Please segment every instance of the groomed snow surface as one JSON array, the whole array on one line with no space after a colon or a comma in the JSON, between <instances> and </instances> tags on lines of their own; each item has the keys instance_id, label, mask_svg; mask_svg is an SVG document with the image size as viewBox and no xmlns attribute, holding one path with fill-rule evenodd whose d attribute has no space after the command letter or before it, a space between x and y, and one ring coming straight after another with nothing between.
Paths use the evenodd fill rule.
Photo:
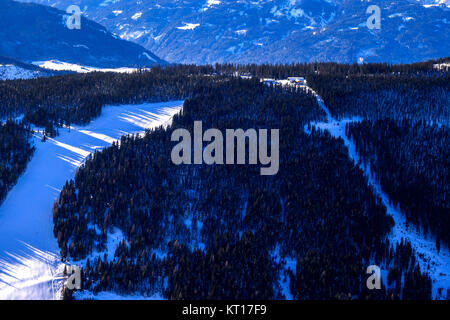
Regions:
<instances>
[{"instance_id":1,"label":"groomed snow surface","mask_svg":"<svg viewBox=\"0 0 450 320\"><path fill-rule=\"evenodd\" d=\"M36 150L25 171L16 184L9 192L5 200L0 206L0 299L57 299L63 279L58 245L53 233L52 207L66 181L74 177L75 171L83 163L87 156L96 150L106 147L126 134L142 132L146 129L169 124L173 115L181 109L183 101L160 102L137 105L113 106L104 107L101 116L84 127L59 128L60 135L53 139L49 137L45 143L41 141L42 136L38 131L33 138ZM103 293L98 298L120 298L120 296ZM84 292L84 298L93 298L92 294ZM121 241L111 236L111 240Z\"/></svg>"},{"instance_id":2,"label":"groomed snow surface","mask_svg":"<svg viewBox=\"0 0 450 320\"><path fill-rule=\"evenodd\" d=\"M408 240L415 251L417 260L419 262L421 270L429 272L432 281L433 299L445 299L447 289L450 288L450 251L446 246L441 245L440 253L437 252L435 238L430 235L426 235L421 231L410 224L408 225L404 216L400 210L392 204L387 194L383 192L380 184L375 178L369 165L365 166L360 161L359 155L356 151L356 147L352 140L347 137L345 133L345 127L347 123L362 120L357 118L341 120L339 121L333 118L321 98L311 89L309 89L312 93L316 95L318 104L327 116L327 122L311 124L325 131L326 129L334 138L342 138L348 150L348 155L360 168L368 179L368 183L372 186L377 196L379 196L387 209L387 213L393 217L395 224L391 232L388 236L390 243L394 245L400 242L402 238ZM443 289L441 297L438 293L439 288ZM382 272L382 277L387 276L387 272ZM387 283L387 279L383 279L383 283Z\"/></svg>"}]
</instances>

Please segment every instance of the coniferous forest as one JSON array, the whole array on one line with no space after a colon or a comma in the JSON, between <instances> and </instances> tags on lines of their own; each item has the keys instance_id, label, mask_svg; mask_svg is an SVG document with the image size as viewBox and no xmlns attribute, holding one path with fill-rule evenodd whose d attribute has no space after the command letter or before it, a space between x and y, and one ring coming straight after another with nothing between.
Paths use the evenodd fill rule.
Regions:
<instances>
[{"instance_id":1,"label":"coniferous forest","mask_svg":"<svg viewBox=\"0 0 450 320\"><path fill-rule=\"evenodd\" d=\"M428 232L432 232L435 236L438 244L442 241L448 245L450 241L449 227L450 223L450 192L448 184L450 180L450 131L448 126L433 125L407 120L398 121L387 119L374 121L365 120L360 123L353 123L348 126L349 135L355 140L358 151L364 163L370 163L373 170L382 187L390 197L401 209L408 221Z\"/></svg>"},{"instance_id":2,"label":"coniferous forest","mask_svg":"<svg viewBox=\"0 0 450 320\"><path fill-rule=\"evenodd\" d=\"M432 283L429 273L419 266L416 253L408 240L393 244L388 240L394 221L357 164L350 159L343 141L316 127L313 123L326 122L327 118L312 92L301 86L269 86L261 82L261 78L285 79L289 76L305 76L309 86L322 97L334 118L355 120L346 125L345 133L354 141L362 162L368 163L384 191L401 210L413 226L435 237L437 250L447 250L450 243L449 158L450 81L448 72L437 71L433 66L437 61L407 65L368 64L364 65L346 65L327 63L288 65L258 65L172 66L129 74L96 73L0 82L0 115L7 116L24 114L24 124L6 123L2 128L2 148L14 149L22 164L12 169L10 160L1 159L9 181L23 169L32 152L23 126L56 127L73 123L83 124L100 115L104 105L185 99L183 108L168 127L149 130L143 135L128 135L110 147L96 152L77 170L74 179L66 182L53 208L54 234L58 241L63 261L83 261L83 288L94 292L113 291L122 294L137 293L150 296L157 293L169 299L431 299ZM192 132L194 121L202 121L204 129L280 129L280 168L275 176L261 176L258 165L176 165L171 162L172 131L182 127ZM376 264L386 271L381 290L368 290L366 268ZM124 239L116 246L113 259L107 259L108 238L119 229ZM8 132L19 141L9 145Z\"/></svg>"},{"instance_id":3,"label":"coniferous forest","mask_svg":"<svg viewBox=\"0 0 450 320\"><path fill-rule=\"evenodd\" d=\"M18 178L24 170L28 161L32 156L34 149L30 142L30 131L21 124L23 123L17 123L9 119L4 123L0 125L0 204L9 190L16 182Z\"/></svg>"}]
</instances>

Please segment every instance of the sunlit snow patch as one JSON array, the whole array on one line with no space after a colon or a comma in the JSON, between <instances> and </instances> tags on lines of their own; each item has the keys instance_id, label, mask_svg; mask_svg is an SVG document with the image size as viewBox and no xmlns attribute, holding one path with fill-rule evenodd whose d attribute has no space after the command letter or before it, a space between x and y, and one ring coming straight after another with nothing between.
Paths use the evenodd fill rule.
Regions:
<instances>
[{"instance_id":1,"label":"sunlit snow patch","mask_svg":"<svg viewBox=\"0 0 450 320\"><path fill-rule=\"evenodd\" d=\"M143 69L125 67L117 68L100 68L87 66L83 66L75 64L60 61L56 60L51 60L47 61L39 61L33 62L33 64L45 69L60 71L73 71L78 73L101 72L129 73L132 73ZM145 70L149 70L147 67Z\"/></svg>"},{"instance_id":2,"label":"sunlit snow patch","mask_svg":"<svg viewBox=\"0 0 450 320\"><path fill-rule=\"evenodd\" d=\"M131 17L131 19L136 21L142 16L142 12L139 12L135 14Z\"/></svg>"},{"instance_id":3,"label":"sunlit snow patch","mask_svg":"<svg viewBox=\"0 0 450 320\"><path fill-rule=\"evenodd\" d=\"M177 29L182 30L193 30L198 27L200 26L200 24L188 23L184 23L184 26L177 27Z\"/></svg>"},{"instance_id":4,"label":"sunlit snow patch","mask_svg":"<svg viewBox=\"0 0 450 320\"><path fill-rule=\"evenodd\" d=\"M60 260L58 255L50 252L40 250L21 241L15 253L6 252L0 260L0 299L59 299L60 290L62 286L62 270Z\"/></svg>"}]
</instances>

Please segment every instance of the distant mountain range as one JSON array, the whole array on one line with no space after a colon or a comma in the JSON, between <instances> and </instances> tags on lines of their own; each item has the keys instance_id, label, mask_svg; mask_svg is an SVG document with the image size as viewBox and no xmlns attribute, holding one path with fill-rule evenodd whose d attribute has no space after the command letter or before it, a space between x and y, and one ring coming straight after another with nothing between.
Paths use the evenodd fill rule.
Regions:
<instances>
[{"instance_id":1,"label":"distant mountain range","mask_svg":"<svg viewBox=\"0 0 450 320\"><path fill-rule=\"evenodd\" d=\"M140 67L166 63L148 50L137 44L120 39L109 32L102 26L83 17L81 19L81 29L69 29L66 24L66 20L70 15L63 11L43 5L22 3L8 0L0 0L0 56L10 57L29 63L35 61L57 60L77 64L98 67Z\"/></svg>"},{"instance_id":2,"label":"distant mountain range","mask_svg":"<svg viewBox=\"0 0 450 320\"><path fill-rule=\"evenodd\" d=\"M124 0L25 0L53 6L64 10L71 4L79 5L84 15L101 24L121 38L139 43L169 62L190 63L239 62L244 63L318 61L355 62L359 61L401 63L438 58L448 56L450 51L450 0L405 0L401 1L367 0L171 0L146 1ZM365 12L370 5L378 5L381 10L381 30L367 28L366 22L370 15Z\"/></svg>"}]
</instances>

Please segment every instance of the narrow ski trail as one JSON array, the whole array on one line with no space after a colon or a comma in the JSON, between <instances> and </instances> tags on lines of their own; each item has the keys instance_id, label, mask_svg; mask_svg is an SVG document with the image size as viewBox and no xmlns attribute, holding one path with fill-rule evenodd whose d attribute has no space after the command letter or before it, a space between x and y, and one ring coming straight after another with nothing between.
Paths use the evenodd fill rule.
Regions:
<instances>
[{"instance_id":1,"label":"narrow ski trail","mask_svg":"<svg viewBox=\"0 0 450 320\"><path fill-rule=\"evenodd\" d=\"M356 147L352 140L345 135L345 128L346 124L351 122L360 121L360 118L337 120L333 117L321 98L313 89L309 88L307 89L314 94L320 107L327 114L327 122L311 123L312 126L327 131L335 138L342 138L348 150L348 155L359 167L367 178L370 186L372 186L377 196L379 196L387 210L387 214L393 217L395 224L392 230L388 235L388 239L392 245L399 244L402 238L408 240L411 244L416 254L421 270L429 272L432 281L433 291L433 298L438 299L446 299L446 290L450 288L450 251L446 246L442 245L439 254L437 251L434 238L430 235L426 235L411 224L408 225L404 216L400 210L392 204L387 194L382 189L380 184L373 175L369 163L365 166L360 160L359 154L356 151ZM439 288L443 288L442 297L438 293ZM307 126L304 130L308 132Z\"/></svg>"},{"instance_id":2,"label":"narrow ski trail","mask_svg":"<svg viewBox=\"0 0 450 320\"><path fill-rule=\"evenodd\" d=\"M90 154L109 145L124 135L143 132L145 129L167 124L171 121L172 116L182 108L183 100L159 103L149 103L138 105L106 106L102 110L102 115L86 126L82 127L59 128L60 135L54 138L48 138L46 142L41 142L41 136L38 132L33 139L36 150L26 169L0 206L0 299L55 299L62 284L62 274L58 243L53 234L53 226L52 207L66 181L74 177L75 172Z\"/></svg>"}]
</instances>

